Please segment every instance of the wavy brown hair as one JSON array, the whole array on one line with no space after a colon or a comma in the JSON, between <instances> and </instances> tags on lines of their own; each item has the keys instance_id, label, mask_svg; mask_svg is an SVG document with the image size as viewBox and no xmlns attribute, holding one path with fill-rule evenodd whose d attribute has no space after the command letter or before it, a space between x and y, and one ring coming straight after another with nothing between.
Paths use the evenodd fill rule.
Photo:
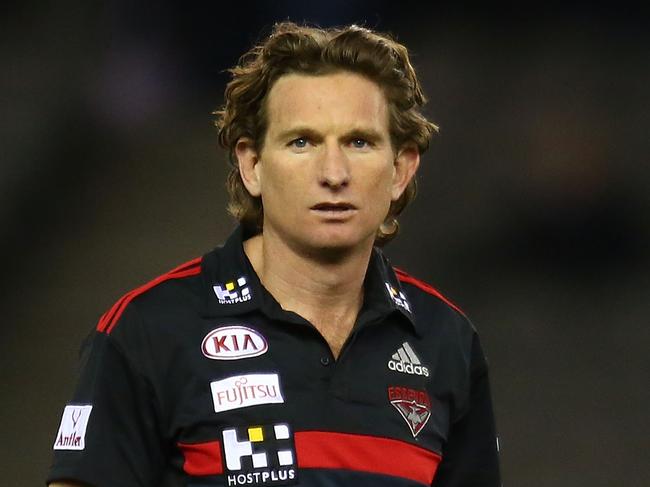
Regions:
<instances>
[{"instance_id":1,"label":"wavy brown hair","mask_svg":"<svg viewBox=\"0 0 650 487\"><path fill-rule=\"evenodd\" d=\"M225 104L215 112L220 145L229 152L231 170L226 183L230 196L228 211L244 225L249 232L260 233L263 227L263 210L261 198L251 196L244 185L239 172L235 149L237 141L243 137L251 137L258 153L262 150L268 124L266 99L273 85L281 76L291 73L322 75L343 71L360 74L375 82L383 91L387 99L389 112L389 131L394 152L409 143L415 144L421 154L427 150L431 136L438 128L419 112L426 100L405 46L394 40L390 35L379 33L354 25L338 28L323 29L286 22L275 24L270 35L240 58L239 63L229 70L232 77L225 90ZM400 198L392 203L384 222L378 230L375 243L381 245L393 238L399 230L397 217L416 195L416 181L414 177Z\"/></svg>"}]
</instances>

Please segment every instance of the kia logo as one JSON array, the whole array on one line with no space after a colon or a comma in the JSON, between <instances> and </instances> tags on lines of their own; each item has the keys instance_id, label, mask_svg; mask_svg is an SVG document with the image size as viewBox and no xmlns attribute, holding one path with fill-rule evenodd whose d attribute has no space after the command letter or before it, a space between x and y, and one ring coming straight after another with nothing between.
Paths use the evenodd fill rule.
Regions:
<instances>
[{"instance_id":1,"label":"kia logo","mask_svg":"<svg viewBox=\"0 0 650 487\"><path fill-rule=\"evenodd\" d=\"M268 349L268 345L266 340L260 333L253 329L243 326L236 325L217 328L206 335L201 346L202 352L207 358L218 360L234 360L253 357L264 354Z\"/></svg>"}]
</instances>

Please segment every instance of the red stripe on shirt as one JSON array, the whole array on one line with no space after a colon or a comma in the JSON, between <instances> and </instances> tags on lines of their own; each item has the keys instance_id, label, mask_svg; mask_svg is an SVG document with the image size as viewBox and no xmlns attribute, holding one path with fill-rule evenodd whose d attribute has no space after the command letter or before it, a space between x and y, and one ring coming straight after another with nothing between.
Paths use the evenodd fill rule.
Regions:
<instances>
[{"instance_id":1,"label":"red stripe on shirt","mask_svg":"<svg viewBox=\"0 0 650 487\"><path fill-rule=\"evenodd\" d=\"M199 274L201 271L201 258L199 257L177 267L176 268L129 292L120 298L100 319L96 327L97 331L109 334L117 323L128 304L136 297L140 295L159 284L171 279L177 279Z\"/></svg>"},{"instance_id":2,"label":"red stripe on shirt","mask_svg":"<svg viewBox=\"0 0 650 487\"><path fill-rule=\"evenodd\" d=\"M221 450L219 441L214 441L210 442L193 444L181 443L177 443L184 456L183 470L189 475L198 476L217 475L223 473Z\"/></svg>"},{"instance_id":3,"label":"red stripe on shirt","mask_svg":"<svg viewBox=\"0 0 650 487\"><path fill-rule=\"evenodd\" d=\"M431 484L441 459L440 455L415 445L397 440L379 437L332 432L310 431L301 431L294 434L296 453L299 468L320 469L339 469L371 473L404 478L427 485ZM177 443L185 458L183 466L185 473L197 476L216 475L224 473L219 440L211 442L193 444Z\"/></svg>"},{"instance_id":4,"label":"red stripe on shirt","mask_svg":"<svg viewBox=\"0 0 650 487\"><path fill-rule=\"evenodd\" d=\"M399 281L411 284L428 293L438 298L454 309L460 313L464 316L466 315L463 310L443 295L436 289L430 285L410 275L398 268L394 268Z\"/></svg>"},{"instance_id":5,"label":"red stripe on shirt","mask_svg":"<svg viewBox=\"0 0 650 487\"><path fill-rule=\"evenodd\" d=\"M440 455L420 447L402 441L379 437L331 432L308 431L295 433L295 442L299 467L304 468L316 468L345 469L405 478L428 485L432 482L441 459Z\"/></svg>"}]
</instances>

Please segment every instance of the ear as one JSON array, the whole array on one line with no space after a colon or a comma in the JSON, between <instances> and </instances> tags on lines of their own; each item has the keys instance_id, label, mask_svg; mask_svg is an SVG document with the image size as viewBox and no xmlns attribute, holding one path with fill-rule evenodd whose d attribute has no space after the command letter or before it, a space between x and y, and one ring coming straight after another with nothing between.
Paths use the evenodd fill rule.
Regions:
<instances>
[{"instance_id":1,"label":"ear","mask_svg":"<svg viewBox=\"0 0 650 487\"><path fill-rule=\"evenodd\" d=\"M252 139L248 137L242 137L237 140L235 148L235 152L238 162L239 171L244 185L249 193L254 197L259 197L261 194L261 179L259 174L257 165L259 161L259 156Z\"/></svg>"},{"instance_id":2,"label":"ear","mask_svg":"<svg viewBox=\"0 0 650 487\"><path fill-rule=\"evenodd\" d=\"M408 185L414 176L419 166L420 160L419 150L415 144L405 144L399 151L396 157L394 165L394 172L392 190L392 200L397 201L401 196Z\"/></svg>"}]
</instances>

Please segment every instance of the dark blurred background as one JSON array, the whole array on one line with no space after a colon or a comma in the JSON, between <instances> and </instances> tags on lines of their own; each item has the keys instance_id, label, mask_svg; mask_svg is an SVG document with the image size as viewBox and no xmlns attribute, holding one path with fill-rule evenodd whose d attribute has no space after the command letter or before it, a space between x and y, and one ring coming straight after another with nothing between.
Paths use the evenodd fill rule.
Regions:
<instances>
[{"instance_id":1,"label":"dark blurred background","mask_svg":"<svg viewBox=\"0 0 650 487\"><path fill-rule=\"evenodd\" d=\"M648 280L650 217L650 42L648 10L618 2L606 8L585 3L513 9L492 4L477 10L434 3L329 1L154 3L119 1L9 2L0 17L1 78L0 229L3 260L0 287L4 320L0 329L1 445L2 485L41 485L64 403L71 393L79 344L101 314L126 291L221 243L235 225L225 213L225 156L218 148L211 113L221 103L227 68L277 20L306 20L326 26L355 22L392 33L410 48L430 100L426 114L442 127L422 163L419 198L402 217L402 235L386 249L394 263L436 286L467 311L479 330L491 365L493 391L501 439L504 483L510 486L649 486L650 286Z\"/></svg>"}]
</instances>

